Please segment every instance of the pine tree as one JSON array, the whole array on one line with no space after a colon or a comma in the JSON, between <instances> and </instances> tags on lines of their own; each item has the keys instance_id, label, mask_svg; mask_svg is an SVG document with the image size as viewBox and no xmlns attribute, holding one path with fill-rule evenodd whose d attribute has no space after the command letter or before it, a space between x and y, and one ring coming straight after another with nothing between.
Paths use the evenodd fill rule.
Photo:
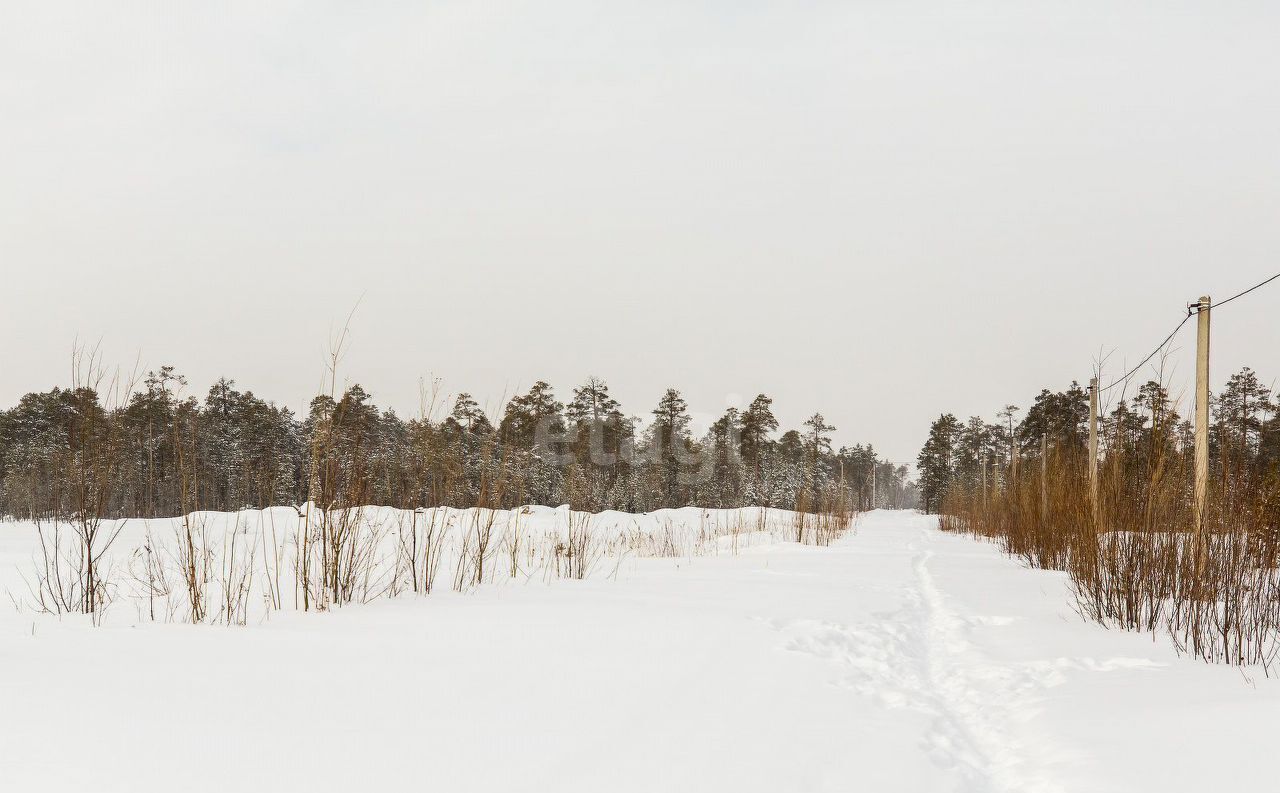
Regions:
<instances>
[{"instance_id":1,"label":"pine tree","mask_svg":"<svg viewBox=\"0 0 1280 793\"><path fill-rule=\"evenodd\" d=\"M807 430L804 437L805 448L812 459L816 460L831 454L831 439L829 433L834 432L837 428L826 423L825 418L819 413L815 413L803 423Z\"/></svg>"},{"instance_id":2,"label":"pine tree","mask_svg":"<svg viewBox=\"0 0 1280 793\"><path fill-rule=\"evenodd\" d=\"M955 445L961 430L959 422L953 414L944 414L932 423L928 438L917 459L922 502L926 512L935 512L939 510L953 479L954 469Z\"/></svg>"},{"instance_id":3,"label":"pine tree","mask_svg":"<svg viewBox=\"0 0 1280 793\"><path fill-rule=\"evenodd\" d=\"M741 417L737 409L729 407L723 416L711 425L703 446L711 464L706 476L708 491L706 503L723 508L741 506L742 480L742 467L738 449L738 441L741 430Z\"/></svg>"},{"instance_id":4,"label":"pine tree","mask_svg":"<svg viewBox=\"0 0 1280 793\"><path fill-rule=\"evenodd\" d=\"M1007 468L1011 475L1017 456L1016 450L1018 439L1014 421L1019 410L1017 405L1007 404L995 415L1002 421L998 426L999 439L1007 455L1005 459Z\"/></svg>"},{"instance_id":5,"label":"pine tree","mask_svg":"<svg viewBox=\"0 0 1280 793\"><path fill-rule=\"evenodd\" d=\"M1236 455L1247 460L1256 453L1265 416L1270 408L1270 390L1260 382L1255 372L1246 367L1230 377L1226 386L1217 399L1216 421L1221 441Z\"/></svg>"},{"instance_id":6,"label":"pine tree","mask_svg":"<svg viewBox=\"0 0 1280 793\"><path fill-rule=\"evenodd\" d=\"M687 411L687 404L677 389L669 388L653 411L654 423L650 429L653 452L660 469L661 492L668 506L679 506L684 504L683 476L685 460L688 460L691 445L688 428L691 420Z\"/></svg>"},{"instance_id":7,"label":"pine tree","mask_svg":"<svg viewBox=\"0 0 1280 793\"><path fill-rule=\"evenodd\" d=\"M619 403L610 396L607 384L601 379L591 375L581 387L575 389L573 399L565 409L566 419L575 424L601 423L622 417Z\"/></svg>"},{"instance_id":8,"label":"pine tree","mask_svg":"<svg viewBox=\"0 0 1280 793\"><path fill-rule=\"evenodd\" d=\"M537 381L526 394L513 398L509 403L499 427L499 434L503 443L532 452L540 457L549 458L563 438L565 429L562 413L565 407L554 398L551 386L544 381Z\"/></svg>"},{"instance_id":9,"label":"pine tree","mask_svg":"<svg viewBox=\"0 0 1280 793\"><path fill-rule=\"evenodd\" d=\"M174 419L178 393L187 383L186 378L178 374L173 366L166 365L147 373L143 390L132 395L125 411L129 444L138 450L132 469L137 478L140 501L137 506L140 515L157 518L162 512L174 511L161 506L175 503L177 454Z\"/></svg>"},{"instance_id":10,"label":"pine tree","mask_svg":"<svg viewBox=\"0 0 1280 793\"><path fill-rule=\"evenodd\" d=\"M618 492L632 481L630 473L633 462L634 421L624 416L617 401L610 396L607 384L602 379L592 376L580 387L575 389L573 399L564 411L568 422L569 451L589 489L594 495L591 503L602 507L613 502L607 501L609 492Z\"/></svg>"},{"instance_id":11,"label":"pine tree","mask_svg":"<svg viewBox=\"0 0 1280 793\"><path fill-rule=\"evenodd\" d=\"M749 469L758 470L768 442L768 436L779 428L778 422L771 410L772 400L764 394L758 394L742 414L740 444L740 451L743 462Z\"/></svg>"},{"instance_id":12,"label":"pine tree","mask_svg":"<svg viewBox=\"0 0 1280 793\"><path fill-rule=\"evenodd\" d=\"M982 466L993 457L996 450L996 438L998 429L989 425L980 417L972 416L959 430L955 439L954 476L969 485L977 484L982 478Z\"/></svg>"},{"instance_id":13,"label":"pine tree","mask_svg":"<svg viewBox=\"0 0 1280 793\"><path fill-rule=\"evenodd\" d=\"M463 432L478 435L486 435L493 431L491 423L470 394L464 392L457 395L453 409L449 417L444 420L446 430L458 435Z\"/></svg>"},{"instance_id":14,"label":"pine tree","mask_svg":"<svg viewBox=\"0 0 1280 793\"><path fill-rule=\"evenodd\" d=\"M1086 442L1089 401L1088 394L1074 380L1066 391L1058 392L1042 389L1016 431L1016 435L1021 438L1023 451L1031 451L1037 448L1046 434L1057 446L1083 448Z\"/></svg>"},{"instance_id":15,"label":"pine tree","mask_svg":"<svg viewBox=\"0 0 1280 793\"><path fill-rule=\"evenodd\" d=\"M206 507L212 509L229 509L244 506L244 494L240 492L244 467L242 442L244 402L244 396L234 388L234 381L220 377L210 388L205 398L202 420L200 464L206 484L205 491Z\"/></svg>"}]
</instances>

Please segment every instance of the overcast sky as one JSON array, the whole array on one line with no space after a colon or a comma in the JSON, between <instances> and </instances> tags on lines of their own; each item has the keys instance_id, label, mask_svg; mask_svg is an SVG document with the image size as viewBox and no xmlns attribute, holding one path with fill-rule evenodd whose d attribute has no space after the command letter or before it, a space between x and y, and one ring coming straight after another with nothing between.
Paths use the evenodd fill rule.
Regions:
<instances>
[{"instance_id":1,"label":"overcast sky","mask_svg":"<svg viewBox=\"0 0 1280 793\"><path fill-rule=\"evenodd\" d=\"M766 391L786 429L821 410L843 443L870 442L893 460L911 461L937 413L990 415L1009 400L1025 407L1039 389L1086 379L1098 351L1112 351L1112 372L1145 356L1199 293L1223 297L1280 270L1280 12L1270 3L960 2L716 3L165 3L3 3L0 18L0 404L67 382L72 341L101 339L108 360L125 366L175 364L201 394L219 374L300 411L320 384L328 336L361 297L342 374L403 415L417 412L419 379L432 374L486 402L545 378L563 399L589 374L605 377L628 413L648 413L666 386L679 387L702 416ZM1247 362L1269 380L1280 376L1280 281L1214 316L1215 382ZM1176 359L1175 391L1191 372L1189 332Z\"/></svg>"}]
</instances>

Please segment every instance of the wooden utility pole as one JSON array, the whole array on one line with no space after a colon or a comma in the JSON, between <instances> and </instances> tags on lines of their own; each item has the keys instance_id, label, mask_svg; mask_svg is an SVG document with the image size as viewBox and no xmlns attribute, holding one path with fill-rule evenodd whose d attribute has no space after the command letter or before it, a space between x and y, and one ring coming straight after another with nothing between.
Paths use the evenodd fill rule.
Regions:
<instances>
[{"instance_id":1,"label":"wooden utility pole","mask_svg":"<svg viewBox=\"0 0 1280 793\"><path fill-rule=\"evenodd\" d=\"M1202 530L1204 522L1208 479L1209 401L1210 310L1211 301L1209 296L1201 296L1196 306L1198 320L1195 410L1195 475L1194 486L1195 508L1195 531L1199 534Z\"/></svg>"},{"instance_id":2,"label":"wooden utility pole","mask_svg":"<svg viewBox=\"0 0 1280 793\"><path fill-rule=\"evenodd\" d=\"M1048 523L1048 492L1047 488L1048 466L1048 448L1047 433L1042 434L1041 453L1041 505L1042 521Z\"/></svg>"},{"instance_id":3,"label":"wooden utility pole","mask_svg":"<svg viewBox=\"0 0 1280 793\"><path fill-rule=\"evenodd\" d=\"M1009 455L1010 460L1008 474L1011 482L1016 481L1018 476L1020 454L1016 448L1016 437L1012 423L1013 414L1011 410L1008 417Z\"/></svg>"},{"instance_id":4,"label":"wooden utility pole","mask_svg":"<svg viewBox=\"0 0 1280 793\"><path fill-rule=\"evenodd\" d=\"M845 492L849 489L845 479L843 467L843 458L839 462L839 477L841 494L843 499Z\"/></svg>"},{"instance_id":5,"label":"wooden utility pole","mask_svg":"<svg viewBox=\"0 0 1280 793\"><path fill-rule=\"evenodd\" d=\"M877 508L876 497L876 463L873 458L872 473L871 507L873 511Z\"/></svg>"},{"instance_id":6,"label":"wooden utility pole","mask_svg":"<svg viewBox=\"0 0 1280 793\"><path fill-rule=\"evenodd\" d=\"M1089 459L1089 479L1090 491L1095 520L1099 516L1098 481L1098 405L1099 397L1097 376L1090 380L1089 390L1090 396L1090 406L1088 451Z\"/></svg>"},{"instance_id":7,"label":"wooden utility pole","mask_svg":"<svg viewBox=\"0 0 1280 793\"><path fill-rule=\"evenodd\" d=\"M987 468L988 464L986 452L983 452L980 458L981 462L980 466L981 470L982 494L984 510L986 508L987 502Z\"/></svg>"}]
</instances>

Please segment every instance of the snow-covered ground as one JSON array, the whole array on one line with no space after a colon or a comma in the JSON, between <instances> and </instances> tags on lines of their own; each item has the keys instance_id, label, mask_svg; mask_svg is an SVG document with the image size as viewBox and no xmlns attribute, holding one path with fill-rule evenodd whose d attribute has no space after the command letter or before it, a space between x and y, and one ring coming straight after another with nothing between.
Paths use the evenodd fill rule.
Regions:
<instances>
[{"instance_id":1,"label":"snow-covered ground","mask_svg":"<svg viewBox=\"0 0 1280 793\"><path fill-rule=\"evenodd\" d=\"M429 597L406 595L309 615L285 609L243 627L150 622L132 606L116 607L102 627L9 606L0 616L0 789L124 791L552 790L571 791L1176 791L1275 788L1269 750L1280 709L1280 686L1256 673L1178 659L1164 641L1086 624L1075 614L1063 575L1026 569L986 544L937 532L934 520L914 513L878 511L861 516L856 529L827 548L761 538L717 554L610 560L584 581L528 575L455 593L442 586ZM0 525L0 583L23 595L15 568L30 566L30 526Z\"/></svg>"}]
</instances>

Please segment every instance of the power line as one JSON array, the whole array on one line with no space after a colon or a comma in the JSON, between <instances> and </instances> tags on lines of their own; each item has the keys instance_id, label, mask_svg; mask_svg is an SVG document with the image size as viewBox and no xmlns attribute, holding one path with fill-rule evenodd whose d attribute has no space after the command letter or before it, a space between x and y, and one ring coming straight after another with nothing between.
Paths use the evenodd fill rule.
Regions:
<instances>
[{"instance_id":1,"label":"power line","mask_svg":"<svg viewBox=\"0 0 1280 793\"><path fill-rule=\"evenodd\" d=\"M1188 312L1163 341L1145 358L1136 366L1120 378L1105 387L1099 389L1099 393L1105 392L1116 386L1126 382L1130 378L1161 351L1176 335L1186 323L1193 315L1189 310Z\"/></svg>"},{"instance_id":2,"label":"power line","mask_svg":"<svg viewBox=\"0 0 1280 793\"><path fill-rule=\"evenodd\" d=\"M1105 392L1116 386L1126 382L1136 373L1167 346L1186 323L1196 312L1196 304L1188 306L1187 313L1162 342L1136 366L1121 377L1105 387L1099 389L1099 393ZM1250 293L1280 278L1280 272L1261 282L1215 305L1211 305L1210 309L1218 309L1233 301Z\"/></svg>"},{"instance_id":3,"label":"power line","mask_svg":"<svg viewBox=\"0 0 1280 793\"><path fill-rule=\"evenodd\" d=\"M1277 279L1280 279L1280 273L1278 273L1250 288L1216 304L1211 308L1220 308L1228 303L1253 291Z\"/></svg>"}]
</instances>

